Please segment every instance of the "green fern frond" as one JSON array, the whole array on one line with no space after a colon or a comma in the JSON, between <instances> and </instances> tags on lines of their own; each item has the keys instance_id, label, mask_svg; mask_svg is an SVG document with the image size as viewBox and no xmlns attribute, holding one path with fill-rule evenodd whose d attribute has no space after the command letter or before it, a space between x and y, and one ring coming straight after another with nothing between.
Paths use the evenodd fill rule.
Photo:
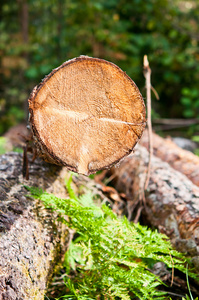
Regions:
<instances>
[{"instance_id":1,"label":"green fern frond","mask_svg":"<svg viewBox=\"0 0 199 300\"><path fill-rule=\"evenodd\" d=\"M72 182L72 173L68 180L66 178L65 180L65 184L69 195L70 199L73 199L78 200L77 196L76 196L74 191L71 186Z\"/></svg>"},{"instance_id":2,"label":"green fern frond","mask_svg":"<svg viewBox=\"0 0 199 300\"><path fill-rule=\"evenodd\" d=\"M174 267L186 273L186 269L184 266L185 258L183 255L172 249L171 245L166 236L142 226L138 224L131 224L125 217L119 218L115 215L111 209L104 205L98 207L94 204L91 193L81 196L80 198L76 197L70 187L71 179L68 180L67 187L71 199L60 199L52 195L33 188L28 188L34 197L38 198L43 201L45 205L57 211L70 228L75 229L78 234L77 239L71 243L68 251L66 252L64 264L68 273L72 270L77 272L77 276L72 280L66 279L66 285L70 292L70 298L66 295L63 299L119 299L128 300L137 297L142 300L165 299L165 293L157 290L157 287L162 283L159 278L149 271L150 265L159 261L163 262L170 268ZM66 222L65 214L69 217ZM194 277L194 273L188 275Z\"/></svg>"}]
</instances>

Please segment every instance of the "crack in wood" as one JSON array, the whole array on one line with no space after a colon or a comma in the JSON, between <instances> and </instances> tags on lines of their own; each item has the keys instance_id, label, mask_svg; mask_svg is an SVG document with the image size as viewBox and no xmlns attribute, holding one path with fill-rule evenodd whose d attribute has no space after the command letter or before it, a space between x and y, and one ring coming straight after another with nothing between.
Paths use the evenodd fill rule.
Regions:
<instances>
[{"instance_id":1,"label":"crack in wood","mask_svg":"<svg viewBox=\"0 0 199 300\"><path fill-rule=\"evenodd\" d=\"M145 122L140 122L136 123L125 121L109 118L103 117L101 118L97 116L91 115L93 116L89 116L87 113L75 111L69 110L62 110L55 108L53 108L53 111L60 114L64 116L67 116L75 119L79 119L80 122L84 122L92 118L105 122L116 123L126 124L127 125L140 126L145 124ZM50 108L46 107L45 109L46 111L50 111L51 115L52 108Z\"/></svg>"}]
</instances>

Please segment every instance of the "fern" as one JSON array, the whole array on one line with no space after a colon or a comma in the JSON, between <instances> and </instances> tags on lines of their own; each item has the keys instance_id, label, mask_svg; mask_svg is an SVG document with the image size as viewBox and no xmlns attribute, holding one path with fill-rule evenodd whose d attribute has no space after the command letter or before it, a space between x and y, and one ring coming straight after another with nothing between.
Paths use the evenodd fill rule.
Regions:
<instances>
[{"instance_id":1,"label":"fern","mask_svg":"<svg viewBox=\"0 0 199 300\"><path fill-rule=\"evenodd\" d=\"M71 228L76 230L78 237L71 244L68 251L66 252L64 265L68 274L72 271L77 274L72 279L66 276L65 284L70 291L69 294L64 296L60 299L115 299L128 300L137 297L142 300L159 299L157 300L165 299L166 293L157 290L157 286L162 284L159 278L149 271L151 265L159 261L164 262L170 268L176 268L186 273L186 268L184 267L185 259L183 255L172 249L171 244L164 235L137 224L131 224L125 217L119 218L105 205L99 207L94 204L91 193L77 197L71 188L71 178L67 183L70 199L60 199L39 189L31 188L27 188L33 196L43 201L46 206L51 208L59 213L63 221ZM69 218L63 218L66 214ZM189 274L194 277L193 273Z\"/></svg>"}]
</instances>

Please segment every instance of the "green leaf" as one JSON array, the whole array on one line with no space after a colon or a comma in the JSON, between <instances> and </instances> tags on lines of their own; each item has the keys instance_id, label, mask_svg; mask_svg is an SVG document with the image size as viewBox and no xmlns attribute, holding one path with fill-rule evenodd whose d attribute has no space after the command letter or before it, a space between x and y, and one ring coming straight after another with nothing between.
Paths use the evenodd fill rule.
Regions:
<instances>
[{"instance_id":1,"label":"green leaf","mask_svg":"<svg viewBox=\"0 0 199 300\"><path fill-rule=\"evenodd\" d=\"M197 135L198 136L193 136L192 139L193 141L198 142L199 142L199 136Z\"/></svg>"},{"instance_id":2,"label":"green leaf","mask_svg":"<svg viewBox=\"0 0 199 300\"><path fill-rule=\"evenodd\" d=\"M194 111L191 109L186 109L183 113L186 118L190 118L194 117Z\"/></svg>"},{"instance_id":3,"label":"green leaf","mask_svg":"<svg viewBox=\"0 0 199 300\"><path fill-rule=\"evenodd\" d=\"M26 70L25 75L26 77L30 79L34 79L38 77L39 73L40 74L38 69L35 67L30 67L30 68Z\"/></svg>"},{"instance_id":4,"label":"green leaf","mask_svg":"<svg viewBox=\"0 0 199 300\"><path fill-rule=\"evenodd\" d=\"M181 102L183 105L190 106L191 106L192 102L193 101L189 98L187 97L183 97L181 98Z\"/></svg>"}]
</instances>

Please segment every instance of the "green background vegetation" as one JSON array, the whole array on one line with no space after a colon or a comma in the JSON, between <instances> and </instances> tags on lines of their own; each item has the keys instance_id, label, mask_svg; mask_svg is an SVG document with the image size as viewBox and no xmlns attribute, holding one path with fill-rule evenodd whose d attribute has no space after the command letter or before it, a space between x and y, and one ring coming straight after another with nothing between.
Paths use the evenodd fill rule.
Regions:
<instances>
[{"instance_id":1,"label":"green background vegetation","mask_svg":"<svg viewBox=\"0 0 199 300\"><path fill-rule=\"evenodd\" d=\"M159 94L161 100L153 102L154 116L178 118L198 118L199 106L199 36L198 32L199 16L199 1L158 0L40 0L2 0L0 6L0 124L0 134L4 133L9 127L27 119L27 99L33 87L40 82L45 75L68 59L81 55L86 55L103 58L112 61L122 68L136 83L145 97L144 84L144 78L142 72L143 55L147 53L152 70L152 83Z\"/></svg>"}]
</instances>

